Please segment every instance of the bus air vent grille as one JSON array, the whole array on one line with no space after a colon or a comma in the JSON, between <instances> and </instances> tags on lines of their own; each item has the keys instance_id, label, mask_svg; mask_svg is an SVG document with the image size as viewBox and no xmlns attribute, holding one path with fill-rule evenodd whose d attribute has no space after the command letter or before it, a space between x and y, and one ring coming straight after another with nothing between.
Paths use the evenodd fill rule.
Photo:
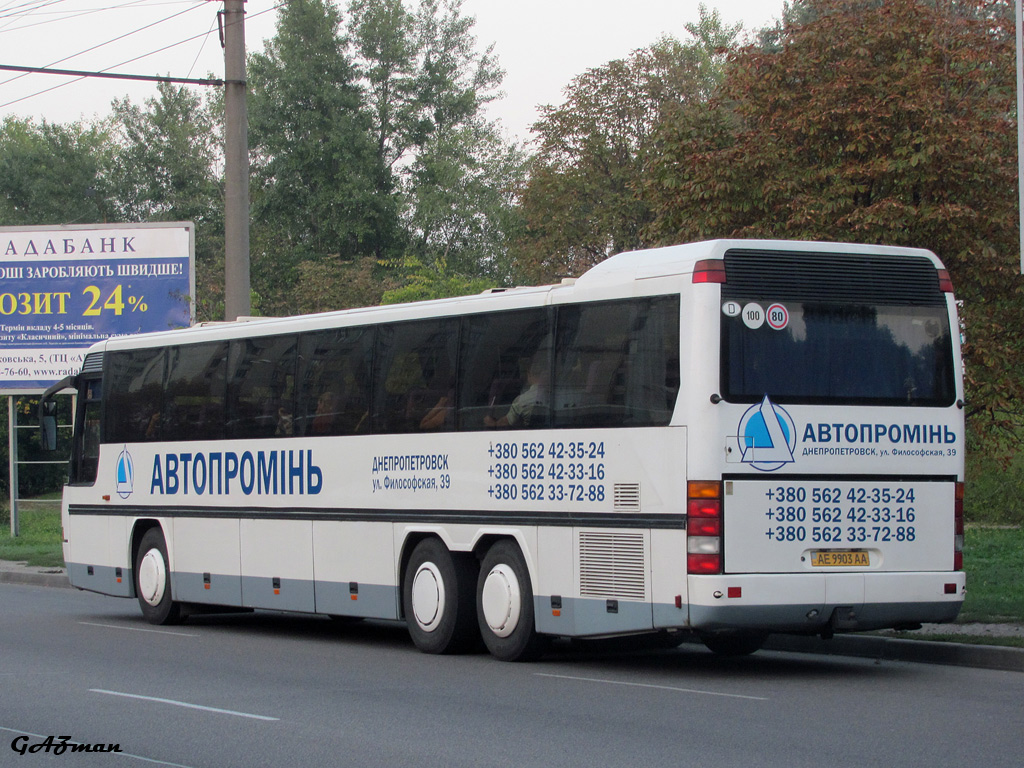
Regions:
<instances>
[{"instance_id":1,"label":"bus air vent grille","mask_svg":"<svg viewBox=\"0 0 1024 768\"><path fill-rule=\"evenodd\" d=\"M81 373L98 373L102 371L103 357L103 352L91 353L86 356L82 368Z\"/></svg>"},{"instance_id":2,"label":"bus air vent grille","mask_svg":"<svg viewBox=\"0 0 1024 768\"><path fill-rule=\"evenodd\" d=\"M642 600L646 598L646 565L644 533L596 531L581 531L579 535L580 593L581 597L597 597Z\"/></svg>"},{"instance_id":3,"label":"bus air vent grille","mask_svg":"<svg viewBox=\"0 0 1024 768\"><path fill-rule=\"evenodd\" d=\"M639 483L618 483L614 485L614 511L640 511L640 487Z\"/></svg>"},{"instance_id":4,"label":"bus air vent grille","mask_svg":"<svg viewBox=\"0 0 1024 768\"><path fill-rule=\"evenodd\" d=\"M773 252L750 249L733 249L726 252L725 261L727 280L723 290L723 298L742 300L749 299L908 305L945 306L947 295L940 290L937 269L929 259L920 256L864 255L803 252L799 253Z\"/></svg>"}]
</instances>

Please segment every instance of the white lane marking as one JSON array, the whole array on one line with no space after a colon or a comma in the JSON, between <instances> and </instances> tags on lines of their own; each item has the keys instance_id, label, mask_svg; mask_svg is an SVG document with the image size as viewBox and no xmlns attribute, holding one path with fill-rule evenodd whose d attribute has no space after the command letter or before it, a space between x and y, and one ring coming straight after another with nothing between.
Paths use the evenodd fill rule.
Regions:
<instances>
[{"instance_id":1,"label":"white lane marking","mask_svg":"<svg viewBox=\"0 0 1024 768\"><path fill-rule=\"evenodd\" d=\"M189 633L173 631L159 630L144 628L96 623L91 622L79 621L81 625L122 630L163 634L186 637L199 637L194 633Z\"/></svg>"},{"instance_id":2,"label":"white lane marking","mask_svg":"<svg viewBox=\"0 0 1024 768\"><path fill-rule=\"evenodd\" d=\"M534 673L535 675L549 678L616 685L645 688L704 695L734 698L757 701L768 701L769 699L762 697L727 693L696 689L692 689L670 686L639 683L613 680L541 673Z\"/></svg>"},{"instance_id":3,"label":"white lane marking","mask_svg":"<svg viewBox=\"0 0 1024 768\"><path fill-rule=\"evenodd\" d=\"M172 768L191 768L191 766L164 761L124 752L112 752L108 754L129 758ZM4 731L43 740L49 737L43 735L21 730L0 726L0 731ZM62 739L66 739L63 743L70 745L80 745L83 743L70 740L69 737L58 736L54 737L50 738ZM58 745L62 742L57 742Z\"/></svg>"},{"instance_id":4,"label":"white lane marking","mask_svg":"<svg viewBox=\"0 0 1024 768\"><path fill-rule=\"evenodd\" d=\"M260 715L225 709L211 707L168 699L100 689L89 689L90 692L172 705L187 708L265 721L278 721L279 718Z\"/></svg>"}]
</instances>

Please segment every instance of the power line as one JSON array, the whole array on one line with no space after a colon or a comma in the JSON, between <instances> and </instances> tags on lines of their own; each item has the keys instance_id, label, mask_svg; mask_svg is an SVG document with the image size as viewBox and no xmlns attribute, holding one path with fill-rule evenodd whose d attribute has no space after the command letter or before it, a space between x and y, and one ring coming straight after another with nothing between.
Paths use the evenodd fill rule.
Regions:
<instances>
[{"instance_id":1,"label":"power line","mask_svg":"<svg viewBox=\"0 0 1024 768\"><path fill-rule=\"evenodd\" d=\"M175 18L184 14L201 6L197 5L179 12L160 20L153 22L133 31L120 35L112 39L51 62L44 66L51 67L64 62L119 41L145 30ZM4 85L26 76L24 74L0 82L0 85Z\"/></svg>"},{"instance_id":2,"label":"power line","mask_svg":"<svg viewBox=\"0 0 1024 768\"><path fill-rule=\"evenodd\" d=\"M206 3L200 3L156 22L150 23L141 28L117 37L113 39L55 61L48 66L64 62L122 39L201 7ZM197 35L114 65L109 66L95 75L99 76L106 74L109 70L138 60L199 38L205 35ZM87 76L83 74L76 77L76 78L25 96L0 104L0 109L44 94L79 81ZM0 86L26 76L28 68L21 68L26 73L0 82Z\"/></svg>"},{"instance_id":3,"label":"power line","mask_svg":"<svg viewBox=\"0 0 1024 768\"><path fill-rule=\"evenodd\" d=\"M53 91L84 79L89 76L105 77L113 77L113 74L108 74L108 70L125 65L170 49L193 41L208 36L212 30L212 25L211 30L205 33L198 34L185 39L151 51L106 68L96 73L85 73L73 75L76 78L59 84L13 100L4 103L0 103L0 109L10 106ZM270 12L275 11L284 6L287 2L281 2L265 10L249 15L248 18L255 18ZM165 80L169 82L174 82L187 80L187 78L177 78L173 79L169 78L152 78L155 81ZM84 51L64 58L53 63L60 63L89 51ZM123 79L145 79L145 76L131 76ZM15 69L14 66L4 66L0 65L0 69ZM1 85L19 78L10 78L9 80L0 82ZM129 33L120 37L122 38L135 33ZM18 68L17 71L21 71L29 68ZM190 8L180 13L184 13L194 8ZM205 80L200 83L205 84L211 81L205 81ZM92 50L105 44L100 45L88 50ZM174 14L171 18L181 14ZM39 67L44 72L46 70Z\"/></svg>"},{"instance_id":4,"label":"power line","mask_svg":"<svg viewBox=\"0 0 1024 768\"><path fill-rule=\"evenodd\" d=\"M196 0L172 0L168 2L152 2L152 0L130 0L122 4L90 9L42 12L32 11L34 16L49 15L54 18L44 18L22 26L0 29L0 34L12 32L18 32L35 27L55 24L99 13L142 7L152 7L160 5L180 5L187 4L196 5ZM30 14L11 14L9 24ZM0 10L0 18L6 17Z\"/></svg>"},{"instance_id":5,"label":"power line","mask_svg":"<svg viewBox=\"0 0 1024 768\"><path fill-rule=\"evenodd\" d=\"M129 80L206 85L214 85L219 86L224 85L226 81L218 79L208 79L180 78L168 76L156 76L129 74L46 68L28 67L13 65L0 65L0 71L17 71L21 72L71 76L76 76L80 79L88 77Z\"/></svg>"}]
</instances>

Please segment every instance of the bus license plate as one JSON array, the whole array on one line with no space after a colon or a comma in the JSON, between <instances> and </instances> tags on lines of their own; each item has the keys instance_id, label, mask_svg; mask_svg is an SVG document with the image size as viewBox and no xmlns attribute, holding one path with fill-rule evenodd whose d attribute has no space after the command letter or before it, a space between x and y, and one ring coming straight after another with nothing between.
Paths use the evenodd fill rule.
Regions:
<instances>
[{"instance_id":1,"label":"bus license plate","mask_svg":"<svg viewBox=\"0 0 1024 768\"><path fill-rule=\"evenodd\" d=\"M868 567L870 563L868 552L864 550L848 550L846 551L817 551L811 553L811 566L816 567Z\"/></svg>"}]
</instances>

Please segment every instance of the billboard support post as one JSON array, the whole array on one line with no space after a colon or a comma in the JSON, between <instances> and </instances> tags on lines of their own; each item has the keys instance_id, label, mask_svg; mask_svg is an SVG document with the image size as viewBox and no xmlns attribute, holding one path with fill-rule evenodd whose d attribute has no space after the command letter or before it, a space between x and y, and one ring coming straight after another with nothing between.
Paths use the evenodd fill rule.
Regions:
<instances>
[{"instance_id":1,"label":"billboard support post","mask_svg":"<svg viewBox=\"0 0 1024 768\"><path fill-rule=\"evenodd\" d=\"M18 496L18 468L17 445L17 411L15 403L16 395L8 395L8 405L9 455L9 475L10 531L12 537L18 537L20 533L19 517L17 504Z\"/></svg>"}]
</instances>

